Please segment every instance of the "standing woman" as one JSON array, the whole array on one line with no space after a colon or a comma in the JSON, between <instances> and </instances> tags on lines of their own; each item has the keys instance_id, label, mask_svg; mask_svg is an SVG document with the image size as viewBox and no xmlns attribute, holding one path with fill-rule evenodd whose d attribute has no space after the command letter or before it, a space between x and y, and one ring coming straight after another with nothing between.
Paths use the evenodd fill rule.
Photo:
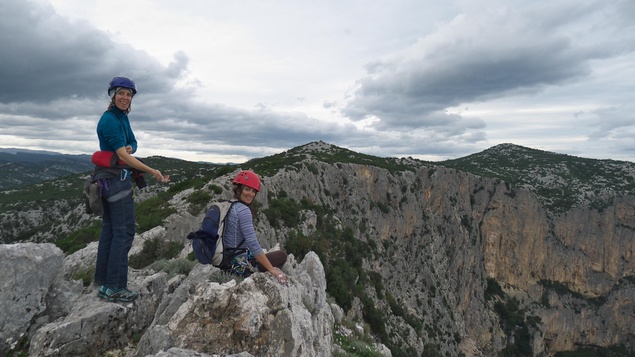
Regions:
<instances>
[{"instance_id":1,"label":"standing woman","mask_svg":"<svg viewBox=\"0 0 635 357\"><path fill-rule=\"evenodd\" d=\"M135 234L135 221L133 191L132 170L124 168L114 173L110 170L104 170L96 172L94 179L99 181L103 205L102 230L99 240L95 277L95 282L100 285L98 296L109 301L131 302L138 298L138 293L127 290L128 274L128 256ZM111 99L108 109L102 115L97 126L97 133L101 150L116 153L118 157L133 169L152 174L158 182L169 183L169 175L164 177L161 172L149 167L131 155L137 150L137 142L131 128L128 117L131 107L132 98L137 92L135 83L127 77L115 77L110 82L108 88L108 94Z\"/></svg>"},{"instance_id":2,"label":"standing woman","mask_svg":"<svg viewBox=\"0 0 635 357\"><path fill-rule=\"evenodd\" d=\"M249 206L261 188L260 178L252 171L247 170L239 173L232 182L233 186L234 198L239 201L232 205L226 216L223 238L225 250L229 252L234 251L239 253L230 258L230 262L225 265L226 269L244 276L248 276L249 272L246 268L246 262L255 267L261 272L269 272L282 284L287 284L286 275L279 269L286 263L287 255L284 251L274 251L265 253L257 239L253 223L253 217Z\"/></svg>"}]
</instances>

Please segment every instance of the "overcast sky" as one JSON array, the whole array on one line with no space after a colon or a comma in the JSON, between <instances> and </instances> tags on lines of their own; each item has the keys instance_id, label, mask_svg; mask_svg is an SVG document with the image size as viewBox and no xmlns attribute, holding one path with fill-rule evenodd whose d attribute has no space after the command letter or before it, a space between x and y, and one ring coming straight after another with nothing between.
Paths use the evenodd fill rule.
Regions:
<instances>
[{"instance_id":1,"label":"overcast sky","mask_svg":"<svg viewBox=\"0 0 635 357\"><path fill-rule=\"evenodd\" d=\"M472 1L392 0L328 0L318 1L260 0L228 1L206 0L49 0L0 0L0 146L56 151L70 154L89 153L99 149L95 127L108 102L106 87L113 76L126 75L139 86L129 116L139 144L138 157L161 155L194 161L243 162L251 158L272 155L309 142L319 140L370 155L440 160L461 157L504 143L591 158L635 161L635 0L484 0Z\"/></svg>"}]
</instances>

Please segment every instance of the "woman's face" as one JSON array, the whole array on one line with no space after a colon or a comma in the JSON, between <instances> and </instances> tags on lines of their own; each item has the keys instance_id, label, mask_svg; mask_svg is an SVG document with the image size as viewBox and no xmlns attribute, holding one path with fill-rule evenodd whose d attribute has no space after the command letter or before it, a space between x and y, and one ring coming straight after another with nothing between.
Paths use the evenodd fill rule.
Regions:
<instances>
[{"instance_id":1,"label":"woman's face","mask_svg":"<svg viewBox=\"0 0 635 357\"><path fill-rule=\"evenodd\" d=\"M127 89L123 88L125 89L120 89L116 94L114 98L114 102L117 108L121 110L122 111L127 111L130 106L133 95L132 91L129 89Z\"/></svg>"},{"instance_id":2,"label":"woman's face","mask_svg":"<svg viewBox=\"0 0 635 357\"><path fill-rule=\"evenodd\" d=\"M254 189L250 187L246 186L244 186L241 193L240 198L240 200L244 203L248 205L251 204L257 193L258 192Z\"/></svg>"}]
</instances>

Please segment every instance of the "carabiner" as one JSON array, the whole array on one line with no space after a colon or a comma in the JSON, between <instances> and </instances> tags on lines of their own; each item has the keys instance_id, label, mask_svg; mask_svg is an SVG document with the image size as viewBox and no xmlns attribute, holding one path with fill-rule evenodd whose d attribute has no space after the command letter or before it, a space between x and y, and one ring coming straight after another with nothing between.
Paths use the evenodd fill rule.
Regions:
<instances>
[{"instance_id":1,"label":"carabiner","mask_svg":"<svg viewBox=\"0 0 635 357\"><path fill-rule=\"evenodd\" d=\"M121 172L120 176L120 180L123 181L127 179L130 175L130 174L129 170L125 169L122 169Z\"/></svg>"}]
</instances>

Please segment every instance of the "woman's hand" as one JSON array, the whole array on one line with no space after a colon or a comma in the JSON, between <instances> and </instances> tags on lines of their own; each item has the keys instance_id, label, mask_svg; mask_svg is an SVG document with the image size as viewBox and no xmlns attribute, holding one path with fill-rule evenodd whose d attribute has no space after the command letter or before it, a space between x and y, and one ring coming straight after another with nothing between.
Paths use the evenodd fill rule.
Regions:
<instances>
[{"instance_id":1,"label":"woman's hand","mask_svg":"<svg viewBox=\"0 0 635 357\"><path fill-rule=\"evenodd\" d=\"M287 285L287 278L285 274L278 268L274 268L270 273L275 276L279 283L283 285Z\"/></svg>"},{"instance_id":2,"label":"woman's hand","mask_svg":"<svg viewBox=\"0 0 635 357\"><path fill-rule=\"evenodd\" d=\"M152 174L158 182L165 183L169 183L170 181L170 177L169 175L163 176L159 170L154 170L152 173Z\"/></svg>"},{"instance_id":3,"label":"woman's hand","mask_svg":"<svg viewBox=\"0 0 635 357\"><path fill-rule=\"evenodd\" d=\"M157 181L161 183L170 183L170 175L163 176L160 171L155 169L151 168L131 155L128 151L132 151L132 146L125 146L125 147L118 148L116 152L120 159L130 166L144 172L152 174Z\"/></svg>"}]
</instances>

